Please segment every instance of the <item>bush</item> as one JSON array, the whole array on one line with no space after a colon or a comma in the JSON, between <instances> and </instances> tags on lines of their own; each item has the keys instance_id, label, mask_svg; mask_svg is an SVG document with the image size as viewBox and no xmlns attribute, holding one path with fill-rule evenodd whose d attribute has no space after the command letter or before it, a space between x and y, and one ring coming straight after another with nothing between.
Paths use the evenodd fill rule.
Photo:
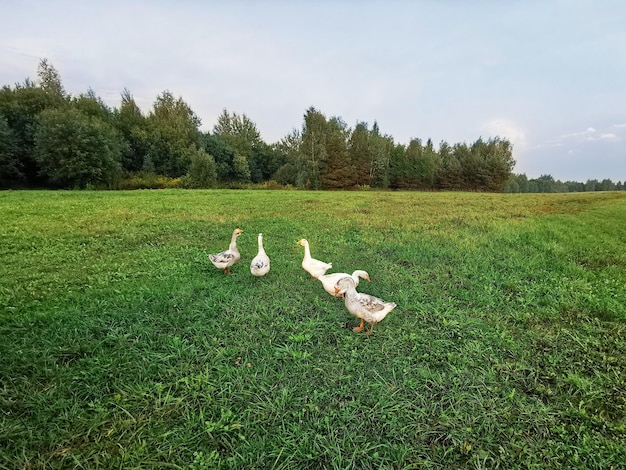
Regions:
<instances>
[{"instance_id":1,"label":"bush","mask_svg":"<svg viewBox=\"0 0 626 470\"><path fill-rule=\"evenodd\" d=\"M185 178L185 187L194 188L210 188L215 187L217 179L216 170L216 165L213 157L202 150L198 150L191 158L190 170L188 174Z\"/></svg>"},{"instance_id":2,"label":"bush","mask_svg":"<svg viewBox=\"0 0 626 470\"><path fill-rule=\"evenodd\" d=\"M183 178L172 178L152 173L139 172L128 174L119 181L117 189L125 190L146 189L168 189L185 187L185 182Z\"/></svg>"}]
</instances>

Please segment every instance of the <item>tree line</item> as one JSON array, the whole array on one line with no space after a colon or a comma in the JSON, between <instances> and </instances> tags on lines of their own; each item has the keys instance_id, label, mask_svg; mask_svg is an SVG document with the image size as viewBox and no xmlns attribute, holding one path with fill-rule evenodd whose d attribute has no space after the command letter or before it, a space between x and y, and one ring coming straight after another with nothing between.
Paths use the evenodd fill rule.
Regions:
<instances>
[{"instance_id":1,"label":"tree line","mask_svg":"<svg viewBox=\"0 0 626 470\"><path fill-rule=\"evenodd\" d=\"M510 193L555 193L578 192L609 191L616 191L626 190L626 186L620 181L614 182L610 179L604 179L600 181L596 179L588 179L585 183L573 181L569 181L563 182L559 180L555 180L553 176L546 174L534 179L530 179L524 174L513 174L507 182L505 186L505 192Z\"/></svg>"},{"instance_id":2,"label":"tree line","mask_svg":"<svg viewBox=\"0 0 626 470\"><path fill-rule=\"evenodd\" d=\"M145 182L158 176L173 186L196 188L229 187L270 182L283 186L316 189L372 188L418 190L524 191L533 186L533 182L511 173L515 164L510 141L499 137L452 144L442 141L436 149L431 140L412 139L408 144L396 143L392 136L382 133L377 123L358 122L352 129L339 117L327 117L313 106L305 111L302 126L273 144L264 142L255 123L246 116L224 110L210 132L200 131L201 121L188 104L167 90L160 94L147 114L143 113L128 90L122 90L119 108L110 108L91 90L77 96L71 96L65 91L58 71L44 58L39 64L36 82L29 79L12 87L4 86L0 91L0 188L130 188L129 181Z\"/></svg>"}]
</instances>

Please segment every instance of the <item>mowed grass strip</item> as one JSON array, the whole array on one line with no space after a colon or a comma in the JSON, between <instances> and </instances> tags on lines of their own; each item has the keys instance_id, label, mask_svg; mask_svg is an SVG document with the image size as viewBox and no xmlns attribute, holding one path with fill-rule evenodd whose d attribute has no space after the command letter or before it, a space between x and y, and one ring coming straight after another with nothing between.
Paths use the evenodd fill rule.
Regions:
<instances>
[{"instance_id":1,"label":"mowed grass strip","mask_svg":"<svg viewBox=\"0 0 626 470\"><path fill-rule=\"evenodd\" d=\"M123 192L2 192L0 201L0 468L505 468L621 468L626 460L626 194L620 193L537 195L439 193L174 190ZM358 321L301 268L300 238L308 238L313 256L333 264L333 272L369 271L371 282L362 281L359 290L399 304L370 337L351 331ZM235 227L245 230L237 241L242 257L229 277L212 267L207 254L225 250ZM273 270L265 278L254 278L248 269L261 231Z\"/></svg>"}]
</instances>

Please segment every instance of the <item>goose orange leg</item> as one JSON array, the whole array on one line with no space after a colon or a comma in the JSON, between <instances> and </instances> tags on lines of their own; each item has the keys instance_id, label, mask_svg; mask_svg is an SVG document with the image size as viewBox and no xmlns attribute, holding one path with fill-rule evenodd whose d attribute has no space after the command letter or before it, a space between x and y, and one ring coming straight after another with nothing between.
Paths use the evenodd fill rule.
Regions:
<instances>
[{"instance_id":1,"label":"goose orange leg","mask_svg":"<svg viewBox=\"0 0 626 470\"><path fill-rule=\"evenodd\" d=\"M364 319L361 319L361 322L359 327L355 327L354 326L353 331L358 332L362 331L364 328Z\"/></svg>"},{"instance_id":2,"label":"goose orange leg","mask_svg":"<svg viewBox=\"0 0 626 470\"><path fill-rule=\"evenodd\" d=\"M231 274L230 269L229 267L226 267L225 270L224 269L225 274L229 275Z\"/></svg>"},{"instance_id":3,"label":"goose orange leg","mask_svg":"<svg viewBox=\"0 0 626 470\"><path fill-rule=\"evenodd\" d=\"M366 335L371 335L374 329L375 323L370 323L370 330L366 332Z\"/></svg>"}]
</instances>

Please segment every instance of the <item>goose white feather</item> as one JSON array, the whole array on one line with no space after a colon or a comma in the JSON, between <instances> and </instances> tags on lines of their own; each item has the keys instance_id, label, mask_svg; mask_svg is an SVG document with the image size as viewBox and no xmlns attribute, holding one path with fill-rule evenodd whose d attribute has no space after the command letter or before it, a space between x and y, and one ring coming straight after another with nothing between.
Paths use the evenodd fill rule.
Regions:
<instances>
[{"instance_id":1,"label":"goose white feather","mask_svg":"<svg viewBox=\"0 0 626 470\"><path fill-rule=\"evenodd\" d=\"M332 268L332 263L326 263L322 261L312 258L310 253L309 242L305 239L300 239L297 243L304 247L304 257L302 263L302 268L306 271L315 279L324 274L328 269Z\"/></svg>"},{"instance_id":2,"label":"goose white feather","mask_svg":"<svg viewBox=\"0 0 626 470\"><path fill-rule=\"evenodd\" d=\"M355 270L351 275L346 273L337 273L325 274L318 277L318 280L320 280L326 292L335 297L342 297L341 293L335 291L334 287L337 285L340 280L347 277L351 277L354 281L356 288L359 284L359 278L366 279L364 280L370 281L369 275L366 271L360 270Z\"/></svg>"},{"instance_id":3,"label":"goose white feather","mask_svg":"<svg viewBox=\"0 0 626 470\"><path fill-rule=\"evenodd\" d=\"M270 260L265 251L263 245L263 237L262 233L258 233L258 253L253 259L250 266L251 273L255 276L260 277L266 275L270 270Z\"/></svg>"},{"instance_id":4,"label":"goose white feather","mask_svg":"<svg viewBox=\"0 0 626 470\"><path fill-rule=\"evenodd\" d=\"M370 329L366 334L371 334L376 324L384 319L397 305L395 302L386 302L381 299L368 294L360 293L356 291L355 282L351 277L345 277L340 279L336 288L337 293L341 293L344 295L345 305L349 312L361 320L360 326L352 329L355 331L362 331L364 328L364 321L370 322Z\"/></svg>"},{"instance_id":5,"label":"goose white feather","mask_svg":"<svg viewBox=\"0 0 626 470\"><path fill-rule=\"evenodd\" d=\"M230 267L236 263L241 258L236 244L236 240L244 231L238 228L233 231L230 244L228 249L217 254L209 254L209 258L215 267L221 270L224 270L225 274L231 274Z\"/></svg>"}]
</instances>

